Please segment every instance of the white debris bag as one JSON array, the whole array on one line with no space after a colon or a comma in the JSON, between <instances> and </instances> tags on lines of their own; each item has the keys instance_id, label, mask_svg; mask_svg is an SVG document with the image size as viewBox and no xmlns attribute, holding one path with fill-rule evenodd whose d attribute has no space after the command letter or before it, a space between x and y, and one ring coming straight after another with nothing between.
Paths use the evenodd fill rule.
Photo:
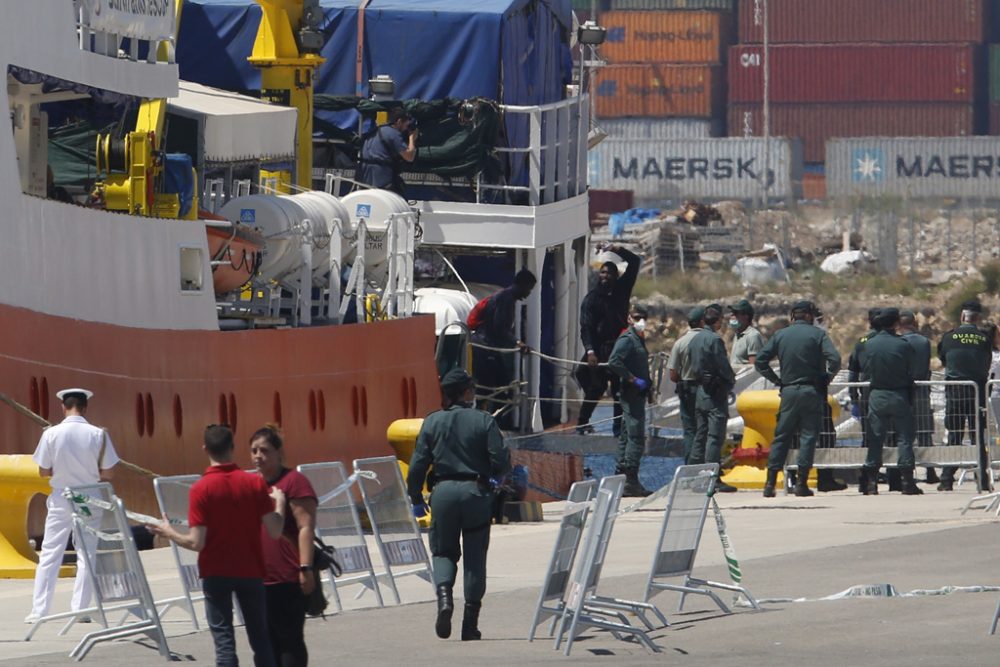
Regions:
<instances>
[{"instance_id":1,"label":"white debris bag","mask_svg":"<svg viewBox=\"0 0 1000 667\"><path fill-rule=\"evenodd\" d=\"M867 252L858 250L852 250L835 253L826 257L821 264L820 269L825 272L838 275L855 272L862 270L870 264L874 262L874 258Z\"/></svg>"}]
</instances>

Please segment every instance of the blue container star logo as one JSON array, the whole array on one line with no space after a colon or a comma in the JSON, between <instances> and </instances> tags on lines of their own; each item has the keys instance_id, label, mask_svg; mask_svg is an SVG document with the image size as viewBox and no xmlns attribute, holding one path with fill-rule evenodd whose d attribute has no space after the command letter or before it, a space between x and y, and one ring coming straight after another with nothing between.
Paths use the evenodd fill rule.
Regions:
<instances>
[{"instance_id":1,"label":"blue container star logo","mask_svg":"<svg viewBox=\"0 0 1000 667\"><path fill-rule=\"evenodd\" d=\"M854 182L864 182L875 183L884 181L885 174L884 170L885 160L884 152L880 149L854 149L852 159L852 177Z\"/></svg>"}]
</instances>

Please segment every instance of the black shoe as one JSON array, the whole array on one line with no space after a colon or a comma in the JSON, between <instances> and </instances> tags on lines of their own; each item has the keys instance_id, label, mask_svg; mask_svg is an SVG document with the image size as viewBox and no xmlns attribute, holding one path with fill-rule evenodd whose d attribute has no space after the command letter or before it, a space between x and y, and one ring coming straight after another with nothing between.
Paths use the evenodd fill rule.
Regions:
<instances>
[{"instance_id":1,"label":"black shoe","mask_svg":"<svg viewBox=\"0 0 1000 667\"><path fill-rule=\"evenodd\" d=\"M848 485L834 479L832 480L819 480L817 484L817 491L822 492L829 492L847 490Z\"/></svg>"},{"instance_id":2,"label":"black shoe","mask_svg":"<svg viewBox=\"0 0 1000 667\"><path fill-rule=\"evenodd\" d=\"M644 487L638 479L638 467L630 467L624 469L626 479L623 492L623 497L648 497L652 492Z\"/></svg>"},{"instance_id":3,"label":"black shoe","mask_svg":"<svg viewBox=\"0 0 1000 667\"><path fill-rule=\"evenodd\" d=\"M941 482L941 480L938 476L934 468L926 468L926 477L923 483L930 484L937 484Z\"/></svg>"},{"instance_id":4,"label":"black shoe","mask_svg":"<svg viewBox=\"0 0 1000 667\"><path fill-rule=\"evenodd\" d=\"M738 488L734 486L727 484L720 479L716 481L715 492L726 493L736 493L738 490Z\"/></svg>"},{"instance_id":5,"label":"black shoe","mask_svg":"<svg viewBox=\"0 0 1000 667\"><path fill-rule=\"evenodd\" d=\"M768 498L774 498L776 495L775 487L772 485L765 485L763 488L763 497Z\"/></svg>"},{"instance_id":6,"label":"black shoe","mask_svg":"<svg viewBox=\"0 0 1000 667\"><path fill-rule=\"evenodd\" d=\"M914 472L913 468L900 468L901 482L901 493L904 495L922 495L923 491L916 485L914 478Z\"/></svg>"},{"instance_id":7,"label":"black shoe","mask_svg":"<svg viewBox=\"0 0 1000 667\"><path fill-rule=\"evenodd\" d=\"M794 495L798 497L810 497L814 496L814 492L805 484L797 484L794 488Z\"/></svg>"},{"instance_id":8,"label":"black shoe","mask_svg":"<svg viewBox=\"0 0 1000 667\"><path fill-rule=\"evenodd\" d=\"M775 498L775 489L777 481L778 470L766 470L766 481L763 490L763 497L768 498Z\"/></svg>"},{"instance_id":9,"label":"black shoe","mask_svg":"<svg viewBox=\"0 0 1000 667\"><path fill-rule=\"evenodd\" d=\"M435 626L435 630L438 637L445 640L451 636L451 624L454 607L452 595L452 587L442 584L437 587L437 614Z\"/></svg>"},{"instance_id":10,"label":"black shoe","mask_svg":"<svg viewBox=\"0 0 1000 667\"><path fill-rule=\"evenodd\" d=\"M478 621L481 604L480 602L468 602L465 604L461 635L462 641L474 641L481 640L482 635L478 627Z\"/></svg>"},{"instance_id":11,"label":"black shoe","mask_svg":"<svg viewBox=\"0 0 1000 667\"><path fill-rule=\"evenodd\" d=\"M941 479L941 480L937 487L937 491L946 491L948 492L953 491L953 480Z\"/></svg>"}]
</instances>

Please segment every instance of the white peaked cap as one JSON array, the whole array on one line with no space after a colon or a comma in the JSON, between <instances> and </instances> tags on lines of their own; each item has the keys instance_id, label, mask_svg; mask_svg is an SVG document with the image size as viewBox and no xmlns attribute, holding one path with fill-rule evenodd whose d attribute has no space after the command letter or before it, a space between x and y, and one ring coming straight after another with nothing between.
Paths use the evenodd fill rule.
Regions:
<instances>
[{"instance_id":1,"label":"white peaked cap","mask_svg":"<svg viewBox=\"0 0 1000 667\"><path fill-rule=\"evenodd\" d=\"M94 396L93 392L82 388L68 388L56 392L57 398L62 402L68 395L81 394L88 400Z\"/></svg>"}]
</instances>

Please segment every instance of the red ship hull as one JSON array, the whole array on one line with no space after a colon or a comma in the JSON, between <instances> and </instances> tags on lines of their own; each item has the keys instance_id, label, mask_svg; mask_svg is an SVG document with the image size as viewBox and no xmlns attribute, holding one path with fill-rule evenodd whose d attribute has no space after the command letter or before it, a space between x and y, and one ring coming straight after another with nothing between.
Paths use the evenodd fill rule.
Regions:
<instances>
[{"instance_id":1,"label":"red ship hull","mask_svg":"<svg viewBox=\"0 0 1000 667\"><path fill-rule=\"evenodd\" d=\"M434 318L420 317L373 324L235 332L137 329L56 317L21 308L0 305L0 316L6 324L0 331L0 390L55 423L63 417L53 392L68 386L83 386L95 392L87 419L108 429L120 457L163 476L202 472L207 462L200 445L205 425L226 422L235 428L237 463L250 467L248 439L254 430L267 422L279 422L285 435L286 462L291 465L309 462L340 460L349 464L355 458L393 454L386 440L386 429L394 419L424 415L440 406L434 357ZM0 454L32 454L41 431L35 423L5 406L0 407ZM119 470L114 485L131 509L156 514L151 479L135 473Z\"/></svg>"}]
</instances>

